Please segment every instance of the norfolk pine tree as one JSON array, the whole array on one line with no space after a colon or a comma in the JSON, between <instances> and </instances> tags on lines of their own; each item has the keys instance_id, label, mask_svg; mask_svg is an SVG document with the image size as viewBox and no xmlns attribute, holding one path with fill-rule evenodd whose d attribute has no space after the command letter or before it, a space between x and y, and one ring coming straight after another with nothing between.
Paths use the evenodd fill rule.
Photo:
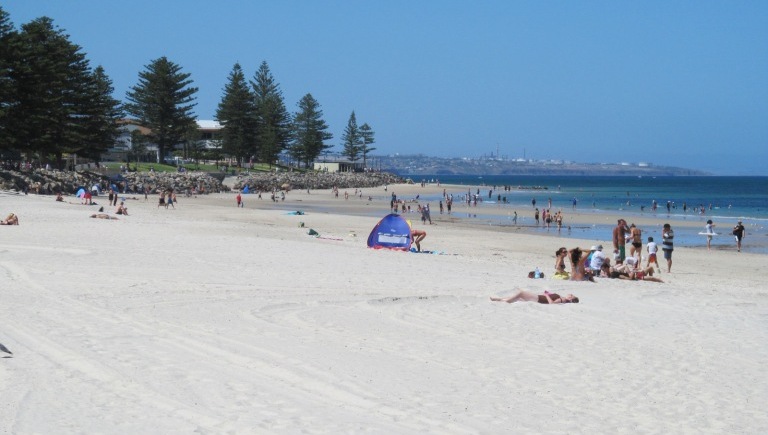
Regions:
<instances>
[{"instance_id":1,"label":"norfolk pine tree","mask_svg":"<svg viewBox=\"0 0 768 435\"><path fill-rule=\"evenodd\" d=\"M12 146L12 137L8 120L9 113L12 107L17 103L17 99L14 87L14 82L11 75L12 71L13 52L16 47L17 41L17 34L11 21L8 13L0 7L0 153L5 150L9 150Z\"/></svg>"},{"instance_id":2,"label":"norfolk pine tree","mask_svg":"<svg viewBox=\"0 0 768 435\"><path fill-rule=\"evenodd\" d=\"M328 127L325 121L322 119L323 113L318 102L308 93L298 103L299 110L294 117L293 126L292 143L289 149L290 155L298 161L303 163L308 168L311 162L318 158L321 153L326 150L332 148L332 145L326 145L324 141L332 139L333 135L327 131Z\"/></svg>"},{"instance_id":3,"label":"norfolk pine tree","mask_svg":"<svg viewBox=\"0 0 768 435\"><path fill-rule=\"evenodd\" d=\"M356 116L354 111L352 111L342 137L343 155L349 158L350 161L355 162L359 159L361 151L361 146L362 140L359 129L357 125Z\"/></svg>"},{"instance_id":4,"label":"norfolk pine tree","mask_svg":"<svg viewBox=\"0 0 768 435\"><path fill-rule=\"evenodd\" d=\"M367 155L371 152L377 149L369 146L375 142L374 137L375 133L367 123L364 123L359 129L361 140L361 153L363 157L364 167L368 168L367 167Z\"/></svg>"},{"instance_id":5,"label":"norfolk pine tree","mask_svg":"<svg viewBox=\"0 0 768 435\"><path fill-rule=\"evenodd\" d=\"M229 80L224 89L224 94L216 112L216 118L223 126L222 133L222 150L225 154L236 157L238 164L242 164L244 157L257 155L256 145L257 141L256 136L257 132L254 99L239 63L235 63L229 76Z\"/></svg>"},{"instance_id":6,"label":"norfolk pine tree","mask_svg":"<svg viewBox=\"0 0 768 435\"><path fill-rule=\"evenodd\" d=\"M189 78L191 74L181 72L181 67L164 57L151 61L139 75L139 82L126 93L126 98L128 102L125 106L126 112L137 119L144 126L150 129L149 139L158 146L158 162L162 162L166 155L166 151L181 143L188 129L196 123L192 110L196 104L194 96L199 88L189 86L194 82Z\"/></svg>"},{"instance_id":7,"label":"norfolk pine tree","mask_svg":"<svg viewBox=\"0 0 768 435\"><path fill-rule=\"evenodd\" d=\"M56 28L50 18L42 17L23 25L18 38L18 45L14 51L13 69L11 73L17 102L9 112L9 121L14 125L13 134L16 147L21 151L38 154L42 161L47 161L49 156L55 156L56 166L62 167L62 154L66 152L77 152L83 149L83 143L90 140L88 131L85 125L89 117L88 105L91 100L89 85L92 81L92 75L86 59L79 46L72 44L62 30Z\"/></svg>"},{"instance_id":8,"label":"norfolk pine tree","mask_svg":"<svg viewBox=\"0 0 768 435\"><path fill-rule=\"evenodd\" d=\"M286 149L290 140L291 118L285 107L282 95L279 86L275 81L266 62L262 62L251 83L253 89L257 123L258 155L261 161L271 164L275 162L282 151Z\"/></svg>"},{"instance_id":9,"label":"norfolk pine tree","mask_svg":"<svg viewBox=\"0 0 768 435\"><path fill-rule=\"evenodd\" d=\"M84 131L83 139L77 152L82 155L99 162L101 154L107 151L115 142L119 134L117 122L123 115L120 103L112 97L114 89L111 81L99 65L90 75L85 87L85 104L81 120Z\"/></svg>"}]
</instances>

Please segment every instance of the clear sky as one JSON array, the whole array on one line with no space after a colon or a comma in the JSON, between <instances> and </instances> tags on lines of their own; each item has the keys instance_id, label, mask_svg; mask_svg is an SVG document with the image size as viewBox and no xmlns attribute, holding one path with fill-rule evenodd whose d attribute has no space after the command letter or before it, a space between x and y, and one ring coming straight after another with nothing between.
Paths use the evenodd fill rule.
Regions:
<instances>
[{"instance_id":1,"label":"clear sky","mask_svg":"<svg viewBox=\"0 0 768 435\"><path fill-rule=\"evenodd\" d=\"M294 113L301 97L310 92L321 105L337 151L350 114L354 109L359 124L368 123L376 133L375 154L420 154L449 157L474 157L499 151L502 156L594 162L642 162L707 170L722 175L768 175L768 1L515 1L339 0L335 1L165 0L3 0L2 5L17 28L37 17L48 16L82 48L93 66L102 65L114 83L116 99L124 100L126 90L137 83L138 73L153 60L164 55L190 73L199 90L196 111L198 119L213 119L231 68L238 61L250 79L265 60L282 89L287 109Z\"/></svg>"}]
</instances>

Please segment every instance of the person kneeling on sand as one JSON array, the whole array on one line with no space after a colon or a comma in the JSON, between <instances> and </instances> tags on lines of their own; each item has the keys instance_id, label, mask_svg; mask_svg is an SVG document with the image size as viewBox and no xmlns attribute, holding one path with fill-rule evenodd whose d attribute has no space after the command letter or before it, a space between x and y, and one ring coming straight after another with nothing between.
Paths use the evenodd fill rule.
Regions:
<instances>
[{"instance_id":1,"label":"person kneeling on sand","mask_svg":"<svg viewBox=\"0 0 768 435\"><path fill-rule=\"evenodd\" d=\"M503 298L499 297L490 297L490 301L511 303L520 301L535 302L542 304L554 304L575 303L579 303L579 298L572 294L568 294L562 297L556 293L551 293L547 291L540 295L538 295L532 292L524 290L520 290L515 294L511 296Z\"/></svg>"},{"instance_id":2,"label":"person kneeling on sand","mask_svg":"<svg viewBox=\"0 0 768 435\"><path fill-rule=\"evenodd\" d=\"M5 220L1 221L0 220L0 225L19 225L19 220L17 216L13 213L10 213L6 218Z\"/></svg>"}]
</instances>

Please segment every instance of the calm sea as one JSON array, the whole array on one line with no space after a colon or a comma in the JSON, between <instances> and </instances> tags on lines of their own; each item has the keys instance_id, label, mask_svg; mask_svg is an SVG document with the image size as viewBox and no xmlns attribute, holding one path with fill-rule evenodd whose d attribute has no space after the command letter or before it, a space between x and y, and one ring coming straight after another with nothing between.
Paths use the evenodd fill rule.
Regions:
<instances>
[{"instance_id":1,"label":"calm sea","mask_svg":"<svg viewBox=\"0 0 768 435\"><path fill-rule=\"evenodd\" d=\"M717 232L724 233L713 240L713 249L734 249L735 243L730 233L736 222L741 219L748 230L742 251L768 254L768 177L655 177L621 176L457 176L453 175L415 176L404 175L419 184L422 180L431 183L457 184L468 186L459 192L453 192L455 203L462 202L462 196L470 192L475 195L479 189L483 201L468 214L466 208L455 207L455 216L476 219L483 224L500 225L511 225L512 211L518 211L517 224L532 232L542 232L561 237L603 241L610 240L612 225L597 225L567 228L567 212L572 209L574 198L580 211L590 210L595 213L621 212L630 223L633 216L657 217L672 224L676 231L676 246L706 247L706 238L697 233L703 231L706 220L711 218L715 223ZM551 198L553 212L562 209L566 217L564 230L537 228L534 224L531 202L535 198L538 209L547 208ZM488 207L509 207L508 216L504 219L484 214ZM701 223L694 228L675 227L675 220ZM429 201L434 214L438 210L436 206L441 196L419 198ZM644 235L654 236L660 228L644 228ZM657 211L651 210L654 200L657 204ZM488 192L492 187L494 192L489 199ZM511 190L504 190L502 186L510 186Z\"/></svg>"}]
</instances>

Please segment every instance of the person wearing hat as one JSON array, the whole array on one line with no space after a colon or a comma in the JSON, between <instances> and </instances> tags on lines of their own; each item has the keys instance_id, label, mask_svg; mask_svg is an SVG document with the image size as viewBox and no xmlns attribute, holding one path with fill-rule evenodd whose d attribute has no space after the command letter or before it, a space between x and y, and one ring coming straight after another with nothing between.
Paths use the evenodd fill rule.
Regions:
<instances>
[{"instance_id":1,"label":"person wearing hat","mask_svg":"<svg viewBox=\"0 0 768 435\"><path fill-rule=\"evenodd\" d=\"M603 263L606 259L605 255L602 251L604 246L600 245L597 245L594 252L591 256L590 265L589 264L590 269L594 272L599 273Z\"/></svg>"},{"instance_id":2,"label":"person wearing hat","mask_svg":"<svg viewBox=\"0 0 768 435\"><path fill-rule=\"evenodd\" d=\"M742 239L745 237L746 233L745 228L742 224L742 220L739 220L733 230L733 234L735 237L737 245L737 249L739 253L741 251L742 243Z\"/></svg>"}]
</instances>

